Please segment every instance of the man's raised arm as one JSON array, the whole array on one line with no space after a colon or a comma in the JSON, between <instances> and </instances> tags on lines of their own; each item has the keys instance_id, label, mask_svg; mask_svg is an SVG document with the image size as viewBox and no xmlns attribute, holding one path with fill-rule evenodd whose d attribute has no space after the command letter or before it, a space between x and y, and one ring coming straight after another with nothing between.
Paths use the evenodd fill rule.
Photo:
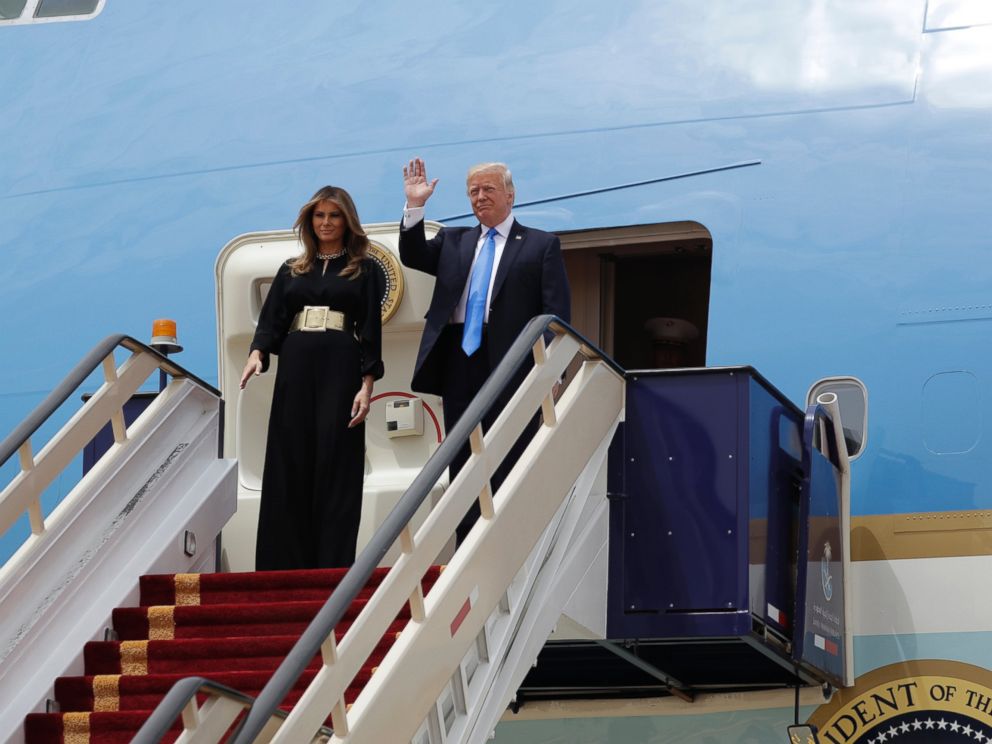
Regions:
<instances>
[{"instance_id":1,"label":"man's raised arm","mask_svg":"<svg viewBox=\"0 0 992 744\"><path fill-rule=\"evenodd\" d=\"M401 260L404 265L436 276L439 257L439 246L428 245L423 231L424 206L434 191L439 179L428 180L424 160L415 157L403 169L404 189L406 200L399 239L399 251Z\"/></svg>"}]
</instances>

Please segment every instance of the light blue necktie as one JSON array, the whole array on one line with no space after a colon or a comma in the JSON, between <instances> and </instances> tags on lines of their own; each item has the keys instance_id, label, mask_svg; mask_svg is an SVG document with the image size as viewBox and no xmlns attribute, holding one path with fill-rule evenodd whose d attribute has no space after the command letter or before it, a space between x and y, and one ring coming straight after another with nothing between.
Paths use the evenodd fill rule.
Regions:
<instances>
[{"instance_id":1,"label":"light blue necktie","mask_svg":"<svg viewBox=\"0 0 992 744\"><path fill-rule=\"evenodd\" d=\"M466 305L464 330L463 331L462 348L467 356L471 356L480 346L483 322L485 315L486 302L495 254L495 242L494 237L497 233L496 228L490 228L487 233L481 249L472 271Z\"/></svg>"}]
</instances>

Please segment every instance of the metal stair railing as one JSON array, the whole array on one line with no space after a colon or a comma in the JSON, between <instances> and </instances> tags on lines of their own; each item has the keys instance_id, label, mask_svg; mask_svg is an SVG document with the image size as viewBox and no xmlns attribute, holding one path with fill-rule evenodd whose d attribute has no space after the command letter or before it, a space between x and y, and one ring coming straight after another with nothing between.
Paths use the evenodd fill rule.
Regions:
<instances>
[{"instance_id":1,"label":"metal stair railing","mask_svg":"<svg viewBox=\"0 0 992 744\"><path fill-rule=\"evenodd\" d=\"M252 705L231 741L235 744L260 741L311 742L329 714L333 723L334 741L410 741L451 674L478 641L479 632L508 600L507 588L568 494L570 487L554 492L557 471L570 473L570 486L615 424L623 403L623 370L564 322L553 316L539 316L526 327L457 424L427 463ZM409 606L412 619L349 712L343 694L404 604ZM476 499L483 514L427 597L421 593L421 578L449 541L463 515ZM402 553L339 645L333 631L388 551L398 540ZM415 535L408 524L466 440L473 453ZM322 652L323 666L283 724L270 739L267 728L274 712L316 653ZM158 742L198 688L189 690L187 698L170 695L134 738L136 744ZM538 410L544 422L495 495L490 492L490 477ZM534 366L488 432L481 431L483 418L509 385L518 381L518 368L532 356ZM584 361L559 400L554 400L554 385L577 355ZM375 712L375 701L390 698L403 701L386 716ZM210 727L226 730L238 714L219 714ZM179 742L216 741L186 730ZM436 665L443 668L428 680L421 672ZM388 718L389 734L376 730ZM430 658L423 657L419 647L430 647ZM438 642L444 645L443 659L437 654ZM555 336L549 347L544 344L548 334ZM568 437L554 435L567 427Z\"/></svg>"},{"instance_id":2,"label":"metal stair railing","mask_svg":"<svg viewBox=\"0 0 992 744\"><path fill-rule=\"evenodd\" d=\"M219 741L226 732L228 727L217 728L218 720L232 719L253 702L254 698L229 687L201 677L187 677L174 684L158 707L149 718L145 725L165 731L170 728L178 714L170 713L178 707L181 711L186 741ZM283 711L276 708L266 727L260 734L262 738L270 737L288 715ZM314 738L326 740L333 734L330 729L322 727ZM210 696L201 707L197 700L198 693Z\"/></svg>"},{"instance_id":3,"label":"metal stair railing","mask_svg":"<svg viewBox=\"0 0 992 744\"><path fill-rule=\"evenodd\" d=\"M585 363L551 412L544 411L545 425L538 431L495 496L492 515L479 521L428 595L423 620L408 624L353 705L347 717L348 729L335 735L332 742L408 741L438 697L442 697L442 735L427 739L440 744L480 700L460 700L448 691L449 681L501 602L509 606L494 619L515 614L537 575L518 581L520 569L566 500L575 492L574 485L593 453L600 449L621 412L624 380L601 363ZM409 566L422 573L442 548L465 506L457 507L458 499L489 492L488 478L540 404L539 391L548 390L576 350L573 339L561 335L551 345L545 367L526 380L476 450L477 457L462 470L450 488L452 504L438 507L428 518L416 539L423 542L421 551L409 554ZM305 721L308 709L297 707L272 741L295 742L317 721L310 719L308 726L294 727L294 715ZM499 645L501 652L486 661L499 664L511 647L497 640L513 635L513 627L503 627L486 634L490 648ZM328 689L335 694L344 680L332 684L336 670L327 668ZM382 592L386 615L391 611L388 593ZM357 644L363 638L361 626L355 630ZM402 601L401 588L393 594Z\"/></svg>"},{"instance_id":4,"label":"metal stair railing","mask_svg":"<svg viewBox=\"0 0 992 744\"><path fill-rule=\"evenodd\" d=\"M46 398L0 443L0 467L16 453L19 457L20 470L0 493L0 535L6 532L27 512L32 534L0 569L0 579L9 575L32 542L45 533L48 523L42 512L41 495L107 423L111 424L116 445L124 444L128 439L122 407L155 370L160 370L175 378L185 378L219 399L220 391L145 344L127 335L117 334L107 337L93 348ZM31 439L39 429L97 368L103 366L104 382L97 392L73 415L35 456ZM133 353L119 368L115 365L114 351L120 347ZM114 457L114 447L105 456Z\"/></svg>"}]
</instances>

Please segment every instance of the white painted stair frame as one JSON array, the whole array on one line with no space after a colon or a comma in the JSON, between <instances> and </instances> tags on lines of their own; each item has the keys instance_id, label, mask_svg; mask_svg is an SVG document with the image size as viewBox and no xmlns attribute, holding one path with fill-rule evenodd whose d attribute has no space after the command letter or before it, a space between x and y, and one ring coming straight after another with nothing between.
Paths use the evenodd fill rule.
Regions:
<instances>
[{"instance_id":1,"label":"white painted stair frame","mask_svg":"<svg viewBox=\"0 0 992 744\"><path fill-rule=\"evenodd\" d=\"M458 718L442 738L424 739L425 743L484 742L496 727L559 620L566 605L598 561L608 561L609 506L606 496L607 455L617 421L588 464L553 523L549 525L524 569L529 574L524 578L518 597L511 599L507 627L497 645L492 637L487 639L490 662L481 669L485 672L478 695L465 682L464 664L457 672L451 684L463 684L462 699L466 701L465 715ZM605 637L606 596L600 596L601 624L597 623L598 637Z\"/></svg>"},{"instance_id":2,"label":"white painted stair frame","mask_svg":"<svg viewBox=\"0 0 992 744\"><path fill-rule=\"evenodd\" d=\"M23 742L22 718L31 711L42 711L56 677L83 673L82 653L85 642L100 639L114 607L137 603L137 579L143 573L209 570L213 567L213 540L236 507L236 474L234 462L217 459L221 401L186 378L175 379L125 431L121 407L159 366L159 356L139 350L115 370L112 353L104 363L105 383L34 458L28 442L21 449L21 471L0 494L0 529L6 529L26 511L32 514L32 534L0 570L0 697L5 706L0 717L0 741L11 744ZM113 424L116 443L77 484L46 519L41 519L40 495L108 421ZM190 557L184 553L183 536L187 529L200 539L199 549Z\"/></svg>"},{"instance_id":3,"label":"white painted stair frame","mask_svg":"<svg viewBox=\"0 0 992 744\"><path fill-rule=\"evenodd\" d=\"M478 428L472 438L473 455L415 535L402 534L403 553L338 646L331 635L322 648L324 665L271 741L278 742L307 742L329 714L333 715L336 742L410 741L445 689L512 582L591 459L601 456L623 408L623 378L603 361L585 361L557 403L551 398L551 388L582 346L573 336L557 335L545 354L543 338L533 347L536 364L485 437ZM351 709L346 711L343 694L402 607L409 602L413 617ZM471 502L479 498L483 515L428 595L422 597L419 582L448 540ZM489 497L488 479L539 406L546 420L494 498ZM187 731L180 742L207 741ZM453 631L453 623L467 602L470 608Z\"/></svg>"},{"instance_id":4,"label":"white painted stair frame","mask_svg":"<svg viewBox=\"0 0 992 744\"><path fill-rule=\"evenodd\" d=\"M436 622L433 632L423 631L426 653L411 646L405 650L406 671L399 660L391 675L370 681L385 688L368 706L370 714L351 737L331 739L351 742L404 741L409 728L392 727L399 722L375 715L375 711L390 707L386 701L407 700L427 681L413 673L438 657L434 644L445 642L445 661L455 664L445 679L444 663L437 666L430 684L443 686L438 707L429 714L438 718L436 727L427 720L425 743L484 741L489 735L550 632L580 577L599 551L568 551L599 467L587 465L592 460L603 460L622 407L622 380L604 365L588 364L578 375L597 379L582 379L572 393L583 398L567 410L564 404L558 428L542 430L535 439L535 447L524 456L511 478L519 477L514 502L499 507L509 507L500 524L487 525L486 540L456 576L450 566L439 582L450 580L448 613L458 605L458 597L489 585L489 607L482 604L477 621L467 632L468 641L447 642L442 622ZM477 671L478 681L465 685L461 662L474 651L473 638L485 628L490 661ZM569 571L558 572L567 551L572 559ZM531 564L518 572L523 554L530 554ZM505 549L515 537L519 540L517 549ZM606 539L605 532L596 532L601 545ZM396 648L403 649L401 635Z\"/></svg>"}]
</instances>

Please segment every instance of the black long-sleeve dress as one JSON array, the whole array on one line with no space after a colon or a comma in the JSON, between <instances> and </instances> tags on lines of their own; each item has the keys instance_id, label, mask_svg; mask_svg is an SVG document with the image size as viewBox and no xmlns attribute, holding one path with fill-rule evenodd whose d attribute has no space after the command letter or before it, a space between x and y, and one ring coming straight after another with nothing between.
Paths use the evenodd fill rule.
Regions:
<instances>
[{"instance_id":1,"label":"black long-sleeve dress","mask_svg":"<svg viewBox=\"0 0 992 744\"><path fill-rule=\"evenodd\" d=\"M354 279L337 275L348 261L346 257L317 262L311 272L294 277L285 263L279 268L261 311L251 349L263 351L263 369L267 368L270 354L277 354L279 359L268 429L256 547L256 570L350 566L354 562L361 511L364 469L365 423L348 429L353 402L365 374L382 377L380 299L382 295L381 278L370 259L364 262L360 276ZM288 331L294 316L307 305L322 305L346 313L346 331Z\"/></svg>"}]
</instances>

